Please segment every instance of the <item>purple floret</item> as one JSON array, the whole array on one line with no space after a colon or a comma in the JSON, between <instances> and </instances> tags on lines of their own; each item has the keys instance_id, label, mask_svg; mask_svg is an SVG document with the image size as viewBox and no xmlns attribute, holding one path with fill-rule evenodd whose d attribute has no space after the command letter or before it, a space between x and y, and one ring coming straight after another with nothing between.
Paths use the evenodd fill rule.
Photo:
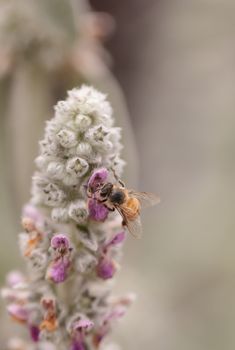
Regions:
<instances>
[{"instance_id":1,"label":"purple floret","mask_svg":"<svg viewBox=\"0 0 235 350\"><path fill-rule=\"evenodd\" d=\"M108 216L109 210L101 203L100 203L95 199L91 198L88 202L88 209L90 218L96 221L105 221Z\"/></svg>"},{"instance_id":2,"label":"purple floret","mask_svg":"<svg viewBox=\"0 0 235 350\"><path fill-rule=\"evenodd\" d=\"M115 266L112 260L109 259L105 257L100 260L96 268L97 274L100 278L105 279L105 280L108 279L112 278L116 270Z\"/></svg>"},{"instance_id":3,"label":"purple floret","mask_svg":"<svg viewBox=\"0 0 235 350\"><path fill-rule=\"evenodd\" d=\"M52 263L51 268L50 266L49 275L50 279L55 283L62 283L66 279L69 266L70 266L69 262L63 259L57 261Z\"/></svg>"},{"instance_id":4,"label":"purple floret","mask_svg":"<svg viewBox=\"0 0 235 350\"><path fill-rule=\"evenodd\" d=\"M30 331L31 338L34 342L38 342L39 341L39 337L40 331L38 327L37 326L31 325L29 329Z\"/></svg>"},{"instance_id":5,"label":"purple floret","mask_svg":"<svg viewBox=\"0 0 235 350\"><path fill-rule=\"evenodd\" d=\"M95 170L91 176L88 181L88 188L93 191L95 191L99 185L105 183L108 177L108 170L106 168L103 168Z\"/></svg>"}]
</instances>

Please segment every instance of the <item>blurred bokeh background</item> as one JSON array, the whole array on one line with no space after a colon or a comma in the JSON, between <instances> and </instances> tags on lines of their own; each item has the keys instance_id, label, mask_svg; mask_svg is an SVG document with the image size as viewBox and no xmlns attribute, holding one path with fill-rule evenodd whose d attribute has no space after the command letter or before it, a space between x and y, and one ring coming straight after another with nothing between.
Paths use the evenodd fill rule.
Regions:
<instances>
[{"instance_id":1,"label":"blurred bokeh background","mask_svg":"<svg viewBox=\"0 0 235 350\"><path fill-rule=\"evenodd\" d=\"M92 0L89 4L85 1L45 0L0 0L0 131L1 135L0 162L0 216L2 231L0 250L0 283L4 283L4 275L10 268L23 266L17 250L17 233L19 229L20 207L29 198L33 159L37 153L37 143L43 132L44 121L52 115L54 101L64 96L67 88L85 81L108 93L113 103L118 124L124 128L125 157L127 161L125 178L128 186L160 194L162 201L160 205L143 213L144 239L138 242L129 238L126 246L123 267L118 279L117 290L138 292L138 300L113 335L123 349L196 350L233 350L235 345L235 217L234 213L235 203L235 43L235 3L231 0L128 0L124 1ZM2 337L10 331L4 314L1 321ZM99 16L90 13L91 8L99 12Z\"/></svg>"}]
</instances>

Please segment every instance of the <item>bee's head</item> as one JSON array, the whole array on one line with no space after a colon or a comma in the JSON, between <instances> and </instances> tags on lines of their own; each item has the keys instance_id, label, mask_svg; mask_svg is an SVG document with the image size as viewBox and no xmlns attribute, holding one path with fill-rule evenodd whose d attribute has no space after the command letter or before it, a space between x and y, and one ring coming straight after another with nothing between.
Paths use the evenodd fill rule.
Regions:
<instances>
[{"instance_id":1,"label":"bee's head","mask_svg":"<svg viewBox=\"0 0 235 350\"><path fill-rule=\"evenodd\" d=\"M111 183L105 183L101 188L99 191L99 195L101 199L105 200L106 199L110 196L111 193L113 188L113 184Z\"/></svg>"}]
</instances>

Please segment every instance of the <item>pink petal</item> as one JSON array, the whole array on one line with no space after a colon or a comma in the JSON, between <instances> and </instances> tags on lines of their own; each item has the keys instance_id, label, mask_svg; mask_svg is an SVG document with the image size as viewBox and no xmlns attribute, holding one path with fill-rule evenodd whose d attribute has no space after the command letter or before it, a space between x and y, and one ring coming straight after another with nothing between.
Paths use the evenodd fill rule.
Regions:
<instances>
[{"instance_id":1,"label":"pink petal","mask_svg":"<svg viewBox=\"0 0 235 350\"><path fill-rule=\"evenodd\" d=\"M47 277L55 283L60 283L64 282L67 277L68 273L68 270L70 266L70 262L68 260L60 259L60 260L53 262L52 262L47 271Z\"/></svg>"},{"instance_id":2,"label":"pink petal","mask_svg":"<svg viewBox=\"0 0 235 350\"><path fill-rule=\"evenodd\" d=\"M116 272L116 268L114 262L106 257L105 257L101 259L100 260L96 268L97 274L100 278L104 279L104 280L112 278L115 272Z\"/></svg>"},{"instance_id":3,"label":"pink petal","mask_svg":"<svg viewBox=\"0 0 235 350\"><path fill-rule=\"evenodd\" d=\"M16 271L11 271L7 276L6 282L9 287L13 287L18 284L21 283L23 283L25 280L25 278L23 274L19 271L15 270Z\"/></svg>"},{"instance_id":4,"label":"pink petal","mask_svg":"<svg viewBox=\"0 0 235 350\"><path fill-rule=\"evenodd\" d=\"M64 247L68 249L70 245L70 242L67 236L63 234L58 234L54 236L53 237L51 240L51 247L56 249L59 248Z\"/></svg>"},{"instance_id":5,"label":"pink petal","mask_svg":"<svg viewBox=\"0 0 235 350\"><path fill-rule=\"evenodd\" d=\"M7 308L8 313L15 319L20 322L26 322L28 318L28 313L26 309L22 306L17 304L9 304Z\"/></svg>"},{"instance_id":6,"label":"pink petal","mask_svg":"<svg viewBox=\"0 0 235 350\"><path fill-rule=\"evenodd\" d=\"M94 191L99 185L104 183L107 180L108 176L108 170L106 168L103 168L95 170L91 176L88 181L88 188L89 188Z\"/></svg>"},{"instance_id":7,"label":"pink petal","mask_svg":"<svg viewBox=\"0 0 235 350\"><path fill-rule=\"evenodd\" d=\"M73 328L74 330L81 331L83 329L89 330L93 327L94 323L91 320L87 319L83 318L85 319L82 319L74 323Z\"/></svg>"},{"instance_id":8,"label":"pink petal","mask_svg":"<svg viewBox=\"0 0 235 350\"><path fill-rule=\"evenodd\" d=\"M38 327L34 325L32 325L29 327L31 338L34 342L38 342L39 340L40 331Z\"/></svg>"},{"instance_id":9,"label":"pink petal","mask_svg":"<svg viewBox=\"0 0 235 350\"><path fill-rule=\"evenodd\" d=\"M109 212L109 211L104 205L100 203L96 200L92 198L88 200L88 209L90 218L96 221L105 221L108 216Z\"/></svg>"},{"instance_id":10,"label":"pink petal","mask_svg":"<svg viewBox=\"0 0 235 350\"><path fill-rule=\"evenodd\" d=\"M36 207L29 203L30 204L26 204L23 208L22 216L25 217L32 219L36 224L41 224L43 221L43 216L40 212Z\"/></svg>"},{"instance_id":11,"label":"pink petal","mask_svg":"<svg viewBox=\"0 0 235 350\"><path fill-rule=\"evenodd\" d=\"M124 231L120 231L122 232L117 233L106 245L105 247L107 248L108 247L117 245L123 242L125 238L126 235Z\"/></svg>"}]
</instances>

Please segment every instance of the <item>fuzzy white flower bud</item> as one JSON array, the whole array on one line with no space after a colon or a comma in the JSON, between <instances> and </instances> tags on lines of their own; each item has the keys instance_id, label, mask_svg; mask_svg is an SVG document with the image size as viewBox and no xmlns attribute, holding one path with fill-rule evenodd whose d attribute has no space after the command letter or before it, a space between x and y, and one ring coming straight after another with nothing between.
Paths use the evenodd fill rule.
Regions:
<instances>
[{"instance_id":1,"label":"fuzzy white flower bud","mask_svg":"<svg viewBox=\"0 0 235 350\"><path fill-rule=\"evenodd\" d=\"M47 265L48 258L46 253L42 252L40 249L36 249L32 251L30 258L28 261L29 266L31 271L32 277L32 278L36 280L44 276L45 269Z\"/></svg>"},{"instance_id":2,"label":"fuzzy white flower bud","mask_svg":"<svg viewBox=\"0 0 235 350\"><path fill-rule=\"evenodd\" d=\"M68 212L67 208L53 208L52 212L51 213L52 220L58 223L65 222L67 222L69 218Z\"/></svg>"},{"instance_id":3,"label":"fuzzy white flower bud","mask_svg":"<svg viewBox=\"0 0 235 350\"><path fill-rule=\"evenodd\" d=\"M65 167L63 163L58 161L53 161L51 162L50 162L47 168L47 171L50 176L55 179L59 179L59 180L63 179L65 172Z\"/></svg>"},{"instance_id":4,"label":"fuzzy white flower bud","mask_svg":"<svg viewBox=\"0 0 235 350\"><path fill-rule=\"evenodd\" d=\"M43 155L38 156L35 160L35 163L38 168L41 168L47 165L49 161L49 159Z\"/></svg>"},{"instance_id":5,"label":"fuzzy white flower bud","mask_svg":"<svg viewBox=\"0 0 235 350\"><path fill-rule=\"evenodd\" d=\"M77 142L78 142L77 139L75 132L72 131L64 128L65 129L60 130L56 135L56 138L62 147L66 148L70 148L71 147L76 146Z\"/></svg>"},{"instance_id":6,"label":"fuzzy white flower bud","mask_svg":"<svg viewBox=\"0 0 235 350\"><path fill-rule=\"evenodd\" d=\"M68 120L69 120L78 113L76 106L72 102L67 100L68 101L60 101L56 104L54 108L55 110L55 115L57 119L64 122Z\"/></svg>"},{"instance_id":7,"label":"fuzzy white flower bud","mask_svg":"<svg viewBox=\"0 0 235 350\"><path fill-rule=\"evenodd\" d=\"M85 115L79 114L75 117L75 124L79 129L79 131L83 132L87 130L90 126L92 124L92 120L89 116Z\"/></svg>"},{"instance_id":8,"label":"fuzzy white flower bud","mask_svg":"<svg viewBox=\"0 0 235 350\"><path fill-rule=\"evenodd\" d=\"M77 147L76 152L78 156L82 156L88 159L88 160L93 156L93 152L92 147L89 143L85 142L80 142Z\"/></svg>"},{"instance_id":9,"label":"fuzzy white flower bud","mask_svg":"<svg viewBox=\"0 0 235 350\"><path fill-rule=\"evenodd\" d=\"M68 212L69 216L73 219L79 224L81 224L81 225L86 223L88 217L87 206L84 200L79 200L75 202L73 202L71 203L69 207Z\"/></svg>"},{"instance_id":10,"label":"fuzzy white flower bud","mask_svg":"<svg viewBox=\"0 0 235 350\"><path fill-rule=\"evenodd\" d=\"M68 161L66 165L66 169L67 173L75 177L80 177L84 176L87 172L89 168L89 166L86 160L79 157L74 157Z\"/></svg>"},{"instance_id":11,"label":"fuzzy white flower bud","mask_svg":"<svg viewBox=\"0 0 235 350\"><path fill-rule=\"evenodd\" d=\"M86 140L91 143L94 147L97 147L100 151L105 150L106 152L112 150L112 144L109 140L109 129L102 125L99 125L95 127L88 130L85 136Z\"/></svg>"},{"instance_id":12,"label":"fuzzy white flower bud","mask_svg":"<svg viewBox=\"0 0 235 350\"><path fill-rule=\"evenodd\" d=\"M53 206L58 205L62 203L66 197L64 191L59 188L58 185L57 185L53 183L49 183L44 189L43 187L44 198L44 202L49 206Z\"/></svg>"}]
</instances>

